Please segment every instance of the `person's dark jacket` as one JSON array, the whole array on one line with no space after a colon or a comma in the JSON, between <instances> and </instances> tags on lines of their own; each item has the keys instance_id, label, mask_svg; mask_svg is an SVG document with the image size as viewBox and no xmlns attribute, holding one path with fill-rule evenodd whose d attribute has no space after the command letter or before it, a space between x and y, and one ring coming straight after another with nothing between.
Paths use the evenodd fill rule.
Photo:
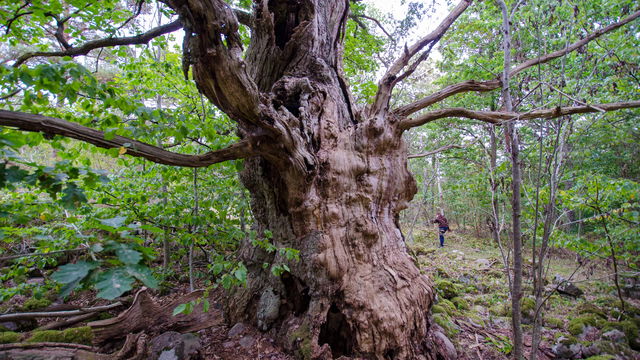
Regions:
<instances>
[{"instance_id":1,"label":"person's dark jacket","mask_svg":"<svg viewBox=\"0 0 640 360\"><path fill-rule=\"evenodd\" d=\"M441 227L448 227L448 222L446 218L442 215L440 214L434 219L433 223L438 223L438 226Z\"/></svg>"}]
</instances>

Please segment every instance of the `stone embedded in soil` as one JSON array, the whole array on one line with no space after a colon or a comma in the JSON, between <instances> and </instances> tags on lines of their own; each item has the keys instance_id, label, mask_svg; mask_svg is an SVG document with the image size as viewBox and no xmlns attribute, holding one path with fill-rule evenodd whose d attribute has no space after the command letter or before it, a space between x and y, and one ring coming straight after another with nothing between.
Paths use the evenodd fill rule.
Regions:
<instances>
[{"instance_id":1,"label":"stone embedded in soil","mask_svg":"<svg viewBox=\"0 0 640 360\"><path fill-rule=\"evenodd\" d=\"M445 360L453 360L458 359L458 356L456 348L447 336L441 332L438 331L434 333L434 338L440 349L444 350L445 354L439 354L443 356Z\"/></svg>"},{"instance_id":2,"label":"stone embedded in soil","mask_svg":"<svg viewBox=\"0 0 640 360\"><path fill-rule=\"evenodd\" d=\"M232 338L242 334L246 331L247 327L244 323L237 323L229 330L228 335L228 337Z\"/></svg>"},{"instance_id":3,"label":"stone embedded in soil","mask_svg":"<svg viewBox=\"0 0 640 360\"><path fill-rule=\"evenodd\" d=\"M625 333L619 330L615 329L605 333L602 335L603 339L608 340L614 342L622 343L626 342Z\"/></svg>"},{"instance_id":4,"label":"stone embedded in soil","mask_svg":"<svg viewBox=\"0 0 640 360\"><path fill-rule=\"evenodd\" d=\"M246 349L250 348L255 344L256 340L253 336L252 336L249 335L244 337L239 340L239 343L241 347Z\"/></svg>"},{"instance_id":5,"label":"stone embedded in soil","mask_svg":"<svg viewBox=\"0 0 640 360\"><path fill-rule=\"evenodd\" d=\"M150 341L149 348L150 355L148 359L155 360L184 360L195 359L199 354L202 346L198 337L192 334L183 334L173 331L169 331L155 337Z\"/></svg>"},{"instance_id":6,"label":"stone embedded in soil","mask_svg":"<svg viewBox=\"0 0 640 360\"><path fill-rule=\"evenodd\" d=\"M557 291L562 294L568 295L574 297L579 297L583 295L583 291L575 285L562 277L563 276L557 275L554 278L554 283L557 284Z\"/></svg>"}]
</instances>

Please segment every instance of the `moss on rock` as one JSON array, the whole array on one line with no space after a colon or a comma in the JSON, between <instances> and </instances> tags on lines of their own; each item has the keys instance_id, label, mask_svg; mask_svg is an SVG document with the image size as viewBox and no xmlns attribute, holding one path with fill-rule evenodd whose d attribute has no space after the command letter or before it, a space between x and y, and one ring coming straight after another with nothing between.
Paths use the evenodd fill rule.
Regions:
<instances>
[{"instance_id":1,"label":"moss on rock","mask_svg":"<svg viewBox=\"0 0 640 360\"><path fill-rule=\"evenodd\" d=\"M564 324L563 320L556 318L551 317L547 317L544 319L544 323L547 327L555 329L559 329L563 328Z\"/></svg>"},{"instance_id":2,"label":"moss on rock","mask_svg":"<svg viewBox=\"0 0 640 360\"><path fill-rule=\"evenodd\" d=\"M619 322L607 322L605 326L601 329L603 333L616 329L623 332L628 343L632 349L636 350L640 350L640 340L638 337L639 331L638 327L634 321L627 320Z\"/></svg>"},{"instance_id":3,"label":"moss on rock","mask_svg":"<svg viewBox=\"0 0 640 360\"><path fill-rule=\"evenodd\" d=\"M615 360L615 356L611 355L596 355L598 356L592 356L585 359L587 360Z\"/></svg>"},{"instance_id":4,"label":"moss on rock","mask_svg":"<svg viewBox=\"0 0 640 360\"><path fill-rule=\"evenodd\" d=\"M289 334L289 341L292 345L297 343L297 348L295 351L296 355L301 359L305 360L309 360L312 358L313 350L313 346L311 340L311 335L310 328L308 323L304 322L295 330Z\"/></svg>"},{"instance_id":5,"label":"moss on rock","mask_svg":"<svg viewBox=\"0 0 640 360\"><path fill-rule=\"evenodd\" d=\"M586 326L592 326L597 328L601 328L607 323L600 316L593 314L588 314L581 316L577 317L569 321L567 328L570 334L577 335L581 334Z\"/></svg>"},{"instance_id":6,"label":"moss on rock","mask_svg":"<svg viewBox=\"0 0 640 360\"><path fill-rule=\"evenodd\" d=\"M441 299L438 303L437 305L441 306L444 310L445 313L450 316L454 316L457 312L457 311L456 307L452 301L445 299Z\"/></svg>"},{"instance_id":7,"label":"moss on rock","mask_svg":"<svg viewBox=\"0 0 640 360\"><path fill-rule=\"evenodd\" d=\"M434 314L433 317L435 323L442 327L444 331L446 336L451 339L460 332L459 330L450 317L447 314L442 313L438 314Z\"/></svg>"},{"instance_id":8,"label":"moss on rock","mask_svg":"<svg viewBox=\"0 0 640 360\"><path fill-rule=\"evenodd\" d=\"M451 299L458 296L461 291L461 286L450 281L446 280L440 280L436 281L436 288L443 298L447 299Z\"/></svg>"},{"instance_id":9,"label":"moss on rock","mask_svg":"<svg viewBox=\"0 0 640 360\"><path fill-rule=\"evenodd\" d=\"M451 299L451 301L455 306L458 310L469 310L469 305L467 301L461 297L455 297Z\"/></svg>"},{"instance_id":10,"label":"moss on rock","mask_svg":"<svg viewBox=\"0 0 640 360\"><path fill-rule=\"evenodd\" d=\"M578 314L593 314L598 316L604 319L608 319L606 314L602 309L595 305L591 303L584 303L580 305L579 305L577 309Z\"/></svg>"},{"instance_id":11,"label":"moss on rock","mask_svg":"<svg viewBox=\"0 0 640 360\"><path fill-rule=\"evenodd\" d=\"M24 302L20 309L23 311L30 311L42 309L46 308L51 305L51 301L49 299L45 298L35 299L37 298L31 298Z\"/></svg>"}]
</instances>

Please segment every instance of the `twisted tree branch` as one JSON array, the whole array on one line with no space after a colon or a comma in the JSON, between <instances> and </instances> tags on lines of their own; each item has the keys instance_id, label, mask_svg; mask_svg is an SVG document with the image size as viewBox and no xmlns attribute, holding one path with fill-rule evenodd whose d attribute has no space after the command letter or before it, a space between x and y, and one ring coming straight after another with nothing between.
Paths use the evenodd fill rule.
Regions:
<instances>
[{"instance_id":1,"label":"twisted tree branch","mask_svg":"<svg viewBox=\"0 0 640 360\"><path fill-rule=\"evenodd\" d=\"M491 91L499 88L503 85L499 79L492 79L494 80L482 81L469 80L447 86L439 91L417 101L394 110L395 114L402 117L407 116L456 94L460 93L473 91L484 92ZM640 17L640 10L618 22L605 27L594 32L585 38L570 45L562 49L524 62L515 67L509 72L509 76L512 77L525 70L536 65L545 63L574 51L605 34L615 30L632 21Z\"/></svg>"},{"instance_id":2,"label":"twisted tree branch","mask_svg":"<svg viewBox=\"0 0 640 360\"><path fill-rule=\"evenodd\" d=\"M120 136L116 136L111 139L106 139L104 132L83 126L79 124L55 118L19 112L0 110L0 125L16 128L23 131L40 132L51 135L59 135L83 141L99 147L108 149L125 147L127 154L137 157L142 157L153 162L167 165L187 167L204 167L229 160L244 158L256 154L250 141L244 140L225 148L200 155L193 155L174 153L152 145Z\"/></svg>"},{"instance_id":3,"label":"twisted tree branch","mask_svg":"<svg viewBox=\"0 0 640 360\"><path fill-rule=\"evenodd\" d=\"M566 107L559 107L537 110L521 113L517 112L497 111L477 111L464 108L448 108L428 112L416 118L409 118L401 121L400 128L404 130L414 127L423 125L436 120L449 117L459 117L473 119L498 125L511 120L527 120L539 118L549 119L571 114L588 113L606 111L611 111L629 108L636 108L640 107L640 101L629 101L627 102L621 102L591 105Z\"/></svg>"},{"instance_id":4,"label":"twisted tree branch","mask_svg":"<svg viewBox=\"0 0 640 360\"><path fill-rule=\"evenodd\" d=\"M110 47L124 45L133 45L146 44L151 40L162 35L181 29L183 24L177 20L168 24L157 27L139 35L128 37L119 37L107 38L89 41L80 46L76 47L71 46L63 51L49 52L31 52L21 55L12 66L16 67L22 64L28 60L35 57L58 57L69 56L73 57L87 54L92 50L100 48Z\"/></svg>"}]
</instances>

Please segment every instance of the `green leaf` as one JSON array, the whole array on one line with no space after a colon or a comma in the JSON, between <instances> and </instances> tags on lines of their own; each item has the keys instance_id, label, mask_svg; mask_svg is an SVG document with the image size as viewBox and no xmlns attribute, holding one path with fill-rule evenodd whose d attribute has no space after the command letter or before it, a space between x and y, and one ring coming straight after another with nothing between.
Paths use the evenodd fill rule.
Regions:
<instances>
[{"instance_id":1,"label":"green leaf","mask_svg":"<svg viewBox=\"0 0 640 360\"><path fill-rule=\"evenodd\" d=\"M78 261L77 263L73 264L69 264L61 266L56 272L51 275L51 278L58 283L67 284L82 280L91 270L95 269L98 265L97 263L93 262Z\"/></svg>"},{"instance_id":2,"label":"green leaf","mask_svg":"<svg viewBox=\"0 0 640 360\"><path fill-rule=\"evenodd\" d=\"M149 287L154 289L158 287L159 284L157 279L153 275L151 269L146 266L142 265L127 265L125 269L128 274L143 282L145 286Z\"/></svg>"},{"instance_id":3,"label":"green leaf","mask_svg":"<svg viewBox=\"0 0 640 360\"><path fill-rule=\"evenodd\" d=\"M111 248L115 249L116 255L120 261L126 264L138 264L142 257L141 253L135 250L131 249L131 247L127 244L113 242L111 245Z\"/></svg>"},{"instance_id":4,"label":"green leaf","mask_svg":"<svg viewBox=\"0 0 640 360\"><path fill-rule=\"evenodd\" d=\"M127 291L131 290L134 279L121 269L113 269L98 275L98 282L94 285L99 292L97 296L108 300L112 300L120 296Z\"/></svg>"},{"instance_id":5,"label":"green leaf","mask_svg":"<svg viewBox=\"0 0 640 360\"><path fill-rule=\"evenodd\" d=\"M114 228L118 228L122 226L127 219L127 217L125 216L116 216L116 217L108 219L99 219L100 222L104 225L109 226Z\"/></svg>"},{"instance_id":6,"label":"green leaf","mask_svg":"<svg viewBox=\"0 0 640 360\"><path fill-rule=\"evenodd\" d=\"M184 312L185 312L186 308L186 304L181 304L174 308L173 312L173 316L175 316Z\"/></svg>"},{"instance_id":7,"label":"green leaf","mask_svg":"<svg viewBox=\"0 0 640 360\"><path fill-rule=\"evenodd\" d=\"M64 194L60 200L65 208L70 209L76 208L81 204L87 202L87 199L82 189L79 188L76 184L72 183L68 183L66 188L62 192Z\"/></svg>"},{"instance_id":8,"label":"green leaf","mask_svg":"<svg viewBox=\"0 0 640 360\"><path fill-rule=\"evenodd\" d=\"M246 281L247 271L246 267L243 265L242 265L237 269L235 270L234 275L238 280L244 283Z\"/></svg>"}]
</instances>

